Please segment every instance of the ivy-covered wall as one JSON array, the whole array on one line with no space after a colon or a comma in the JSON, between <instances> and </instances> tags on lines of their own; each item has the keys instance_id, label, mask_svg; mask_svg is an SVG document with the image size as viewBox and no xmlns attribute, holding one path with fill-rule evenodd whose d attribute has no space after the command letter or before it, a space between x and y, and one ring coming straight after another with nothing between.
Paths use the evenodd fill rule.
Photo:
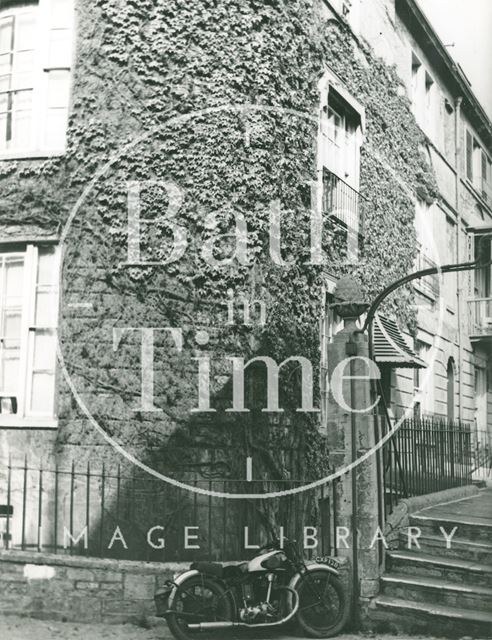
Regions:
<instances>
[{"instance_id":1,"label":"ivy-covered wall","mask_svg":"<svg viewBox=\"0 0 492 640\"><path fill-rule=\"evenodd\" d=\"M230 356L268 355L277 360L302 355L312 360L317 388L322 284L326 275L354 274L369 300L391 281L412 270L415 253L414 196L435 197L435 182L420 151L422 139L395 71L373 55L369 47L355 40L347 26L322 18L312 0L202 0L192 3L181 0L79 0L77 6L77 46L67 152L63 157L39 161L0 162L0 222L3 232L60 233L84 189L98 176L82 200L65 238L60 336L65 363L80 394L105 432L148 463L173 473L182 473L187 464L210 462L211 451L233 477L244 477L244 455L254 455L256 478L308 480L326 471L326 448L318 431L319 413L299 413L299 368L289 363L281 376L281 414L266 414L259 405L264 389L261 367L247 381L249 402L257 409L243 414L223 411L231 405ZM365 220L361 254L356 262L349 260L328 222L324 230L325 265L310 265L309 182L316 178L316 146L319 79L328 66L365 109L367 127L361 153L360 189ZM175 221L188 233L188 247L182 259L167 266L130 267L127 261L127 181L172 181L183 198ZM114 457L114 453L86 419L60 375L59 427L55 447L61 457L75 451L79 457ZM250 263L211 267L201 257L202 244L217 234L204 224L206 214L220 212L220 230L231 234L235 212L241 212L247 222ZM140 334L128 331L113 350L114 327L181 327L184 349L179 353L167 332L155 333L154 411L136 411L141 385ZM142 215L155 221L142 227L142 255L163 261L170 251L170 227L159 218L169 212L169 190L154 185L142 191ZM226 324L228 291L264 299L268 318L263 328ZM211 405L217 412L204 414L191 412L197 405L197 355L208 353L212 362ZM281 208L281 246L283 267L270 258L268 240L269 206L276 200ZM410 288L388 302L387 310L411 330L415 326ZM214 255L224 258L234 251L234 238L224 236ZM197 330L208 330L210 342L201 348L195 339ZM73 310L70 303L91 302L93 308ZM262 110L236 108L248 104L266 107Z\"/></svg>"}]
</instances>

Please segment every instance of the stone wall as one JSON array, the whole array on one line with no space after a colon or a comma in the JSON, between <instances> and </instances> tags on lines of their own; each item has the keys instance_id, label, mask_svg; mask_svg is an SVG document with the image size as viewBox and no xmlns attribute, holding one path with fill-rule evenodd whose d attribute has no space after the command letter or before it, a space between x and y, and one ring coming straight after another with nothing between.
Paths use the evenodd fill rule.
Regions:
<instances>
[{"instance_id":1,"label":"stone wall","mask_svg":"<svg viewBox=\"0 0 492 640\"><path fill-rule=\"evenodd\" d=\"M47 553L3 551L0 555L0 613L23 615L46 619L56 619L66 621L101 621L115 623L138 622L155 615L153 597L156 589L177 572L186 568L183 563L156 563L136 562L57 555Z\"/></svg>"}]
</instances>

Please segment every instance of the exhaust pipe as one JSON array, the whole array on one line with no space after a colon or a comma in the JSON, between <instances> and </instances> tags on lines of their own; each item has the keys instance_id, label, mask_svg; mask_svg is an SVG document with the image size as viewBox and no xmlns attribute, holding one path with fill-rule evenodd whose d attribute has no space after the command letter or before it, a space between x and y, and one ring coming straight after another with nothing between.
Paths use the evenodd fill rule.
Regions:
<instances>
[{"instance_id":1,"label":"exhaust pipe","mask_svg":"<svg viewBox=\"0 0 492 640\"><path fill-rule=\"evenodd\" d=\"M297 613L299 606L299 595L295 590L289 587L284 587L284 589L292 593L295 598L295 604L291 612L285 617L279 621L268 623L250 623L234 621L221 621L211 622L193 623L187 625L189 630L197 631L216 630L234 628L259 628L274 627L282 625L291 620Z\"/></svg>"}]
</instances>

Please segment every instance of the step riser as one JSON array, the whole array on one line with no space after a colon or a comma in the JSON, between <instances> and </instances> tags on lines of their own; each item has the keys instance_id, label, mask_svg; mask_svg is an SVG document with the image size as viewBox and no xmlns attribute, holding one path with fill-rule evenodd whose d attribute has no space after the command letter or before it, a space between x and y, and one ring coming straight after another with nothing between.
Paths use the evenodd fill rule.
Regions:
<instances>
[{"instance_id":1,"label":"step riser","mask_svg":"<svg viewBox=\"0 0 492 640\"><path fill-rule=\"evenodd\" d=\"M492 638L492 624L475 622L437 616L428 616L414 611L410 612L381 606L378 605L374 612L370 612L370 618L373 622L373 629L382 633L411 634L421 633L422 635L429 636L456 638L468 637L479 638Z\"/></svg>"},{"instance_id":2,"label":"step riser","mask_svg":"<svg viewBox=\"0 0 492 640\"><path fill-rule=\"evenodd\" d=\"M387 570L391 572L413 576L418 576L441 579L458 584L467 584L473 586L480 586L492 588L492 573L486 574L463 569L450 568L432 565L431 563L413 561L405 559L389 558L387 564Z\"/></svg>"},{"instance_id":3,"label":"step riser","mask_svg":"<svg viewBox=\"0 0 492 640\"><path fill-rule=\"evenodd\" d=\"M402 534L399 539L398 549L408 551L420 552L441 557L452 558L457 558L483 564L488 564L492 565L492 551L475 548L462 542L452 539L451 548L447 550L444 540L435 541L429 540L424 537L419 538L420 549L413 545L411 549L408 549L408 540L407 536Z\"/></svg>"},{"instance_id":4,"label":"step riser","mask_svg":"<svg viewBox=\"0 0 492 640\"><path fill-rule=\"evenodd\" d=\"M486 612L490 612L492 608L491 597L483 595L422 586L418 585L409 585L401 583L382 581L382 587L383 593L390 596L416 602L431 603L440 604L452 607L473 609Z\"/></svg>"},{"instance_id":5,"label":"step riser","mask_svg":"<svg viewBox=\"0 0 492 640\"><path fill-rule=\"evenodd\" d=\"M469 524L457 522L451 522L435 520L422 520L410 517L410 526L417 527L421 530L424 536L426 532L435 535L443 536L440 530L441 525L448 534L452 531L456 525L457 529L454 535L457 538L463 538L474 541L481 542L490 542L492 535L492 528L473 524Z\"/></svg>"}]
</instances>

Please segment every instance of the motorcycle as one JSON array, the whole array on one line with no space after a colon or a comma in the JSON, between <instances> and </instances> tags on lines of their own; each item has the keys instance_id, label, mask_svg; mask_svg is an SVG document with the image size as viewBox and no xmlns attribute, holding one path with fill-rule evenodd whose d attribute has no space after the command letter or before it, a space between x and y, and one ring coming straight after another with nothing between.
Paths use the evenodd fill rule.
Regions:
<instances>
[{"instance_id":1,"label":"motorcycle","mask_svg":"<svg viewBox=\"0 0 492 640\"><path fill-rule=\"evenodd\" d=\"M210 562L196 562L190 565L190 569L176 576L155 593L155 602L158 616L165 618L174 637L178 640L193 640L199 632L201 638L208 637L216 630L244 628L274 628L296 621L306 635L315 638L327 638L338 634L345 627L350 612L349 597L340 578L338 562L331 558L323 558L313 562L305 561L294 542L284 539L282 546L277 538L260 548L258 555L248 562L236 564L226 564Z\"/></svg>"}]
</instances>

